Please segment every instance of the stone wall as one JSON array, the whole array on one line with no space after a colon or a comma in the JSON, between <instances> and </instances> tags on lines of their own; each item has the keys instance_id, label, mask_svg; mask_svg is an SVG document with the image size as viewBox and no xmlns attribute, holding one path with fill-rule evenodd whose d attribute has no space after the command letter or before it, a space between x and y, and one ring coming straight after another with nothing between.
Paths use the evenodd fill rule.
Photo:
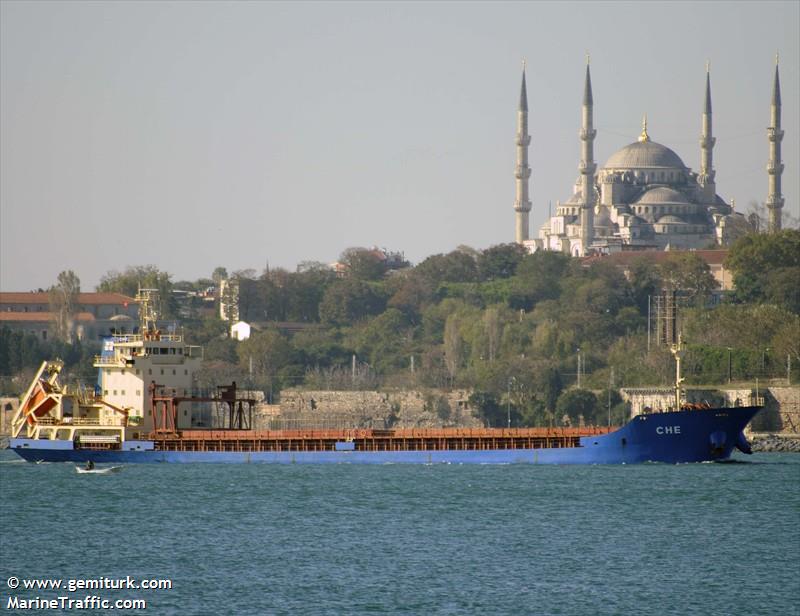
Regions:
<instances>
[{"instance_id":1,"label":"stone wall","mask_svg":"<svg viewBox=\"0 0 800 616\"><path fill-rule=\"evenodd\" d=\"M752 431L778 433L784 435L800 435L800 387L774 387L770 386L761 394L765 399L765 408L754 419L752 423Z\"/></svg>"},{"instance_id":2,"label":"stone wall","mask_svg":"<svg viewBox=\"0 0 800 616\"><path fill-rule=\"evenodd\" d=\"M0 436L5 436L10 435L11 427L11 421L19 406L19 399L16 397L0 397Z\"/></svg>"},{"instance_id":3,"label":"stone wall","mask_svg":"<svg viewBox=\"0 0 800 616\"><path fill-rule=\"evenodd\" d=\"M464 427L481 427L482 423L468 403L469 392L432 390L418 391L309 391L292 389L282 391L279 413L275 412L274 406L260 405L257 411L258 421L256 427L261 429L268 428L316 427L325 428L375 428L379 429L457 426Z\"/></svg>"}]
</instances>

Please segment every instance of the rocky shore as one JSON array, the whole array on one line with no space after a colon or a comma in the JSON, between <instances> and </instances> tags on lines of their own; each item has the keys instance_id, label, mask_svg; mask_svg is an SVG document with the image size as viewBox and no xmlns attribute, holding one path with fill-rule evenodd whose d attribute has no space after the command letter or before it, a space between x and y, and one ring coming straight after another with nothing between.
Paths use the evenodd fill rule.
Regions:
<instances>
[{"instance_id":1,"label":"rocky shore","mask_svg":"<svg viewBox=\"0 0 800 616\"><path fill-rule=\"evenodd\" d=\"M752 436L750 440L753 452L789 452L800 453L800 436L786 436L775 434L758 434Z\"/></svg>"}]
</instances>

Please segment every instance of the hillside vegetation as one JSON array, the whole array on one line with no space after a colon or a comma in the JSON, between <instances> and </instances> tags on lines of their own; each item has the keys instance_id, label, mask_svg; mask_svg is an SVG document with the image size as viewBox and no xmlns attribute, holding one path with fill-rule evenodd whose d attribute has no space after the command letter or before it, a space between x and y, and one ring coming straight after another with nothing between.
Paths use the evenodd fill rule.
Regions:
<instances>
[{"instance_id":1,"label":"hillside vegetation","mask_svg":"<svg viewBox=\"0 0 800 616\"><path fill-rule=\"evenodd\" d=\"M679 290L681 327L688 344L687 383L704 384L785 376L788 357L797 380L800 352L800 231L786 230L774 235L749 235L732 246L727 260L737 289L717 303L711 302L717 285L704 261L690 253L679 253L656 266L644 256L630 267L628 275L602 260L585 267L580 260L548 251L528 255L516 244L497 245L479 252L468 248L431 256L414 267L389 271L372 251L352 249L343 253L344 276L337 276L323 264L303 263L296 273L282 270L236 272L228 278L238 281L240 319L258 326L248 341L237 342L226 337L227 325L216 316L201 318L188 302L183 323L189 342L205 346L206 360L200 378L211 384L234 378L260 388L274 398L282 388L467 388L487 418L498 418L513 410L516 423L541 423L560 407L586 407L585 417L620 401L608 388L668 385L675 376L669 349L648 341L648 299L665 289ZM200 289L214 280L172 283L168 275L149 266L104 276L102 289L130 292L137 271L154 278L163 288ZM5 331L0 339L0 374L12 374L53 349L26 350L20 358L19 345ZM218 279L226 273L219 267L212 278ZM169 308L175 315L179 307L170 302Z\"/></svg>"}]
</instances>

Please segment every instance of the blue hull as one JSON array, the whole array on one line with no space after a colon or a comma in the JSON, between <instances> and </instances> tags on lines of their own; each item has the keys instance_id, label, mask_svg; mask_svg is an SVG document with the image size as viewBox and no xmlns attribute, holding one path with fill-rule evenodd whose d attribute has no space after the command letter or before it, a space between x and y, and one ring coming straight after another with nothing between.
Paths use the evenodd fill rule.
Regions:
<instances>
[{"instance_id":1,"label":"blue hull","mask_svg":"<svg viewBox=\"0 0 800 616\"><path fill-rule=\"evenodd\" d=\"M580 447L527 449L407 451L354 451L210 452L155 451L152 441L126 441L124 450L103 450L75 449L71 441L11 439L10 447L28 461L66 462L83 463L89 460L98 463L291 463L316 464L343 463L366 464L407 463L428 464L441 463L464 464L628 464L648 462L681 463L723 460L729 457L736 446L745 451L748 446L741 432L761 407L738 407L718 409L687 410L638 416L618 430L609 434L580 438Z\"/></svg>"}]
</instances>

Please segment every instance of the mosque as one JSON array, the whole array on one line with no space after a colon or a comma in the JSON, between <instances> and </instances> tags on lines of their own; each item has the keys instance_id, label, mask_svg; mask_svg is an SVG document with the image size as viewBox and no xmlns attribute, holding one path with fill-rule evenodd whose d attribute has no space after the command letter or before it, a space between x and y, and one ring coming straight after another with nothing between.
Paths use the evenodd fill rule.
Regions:
<instances>
[{"instance_id":1,"label":"mosque","mask_svg":"<svg viewBox=\"0 0 800 616\"><path fill-rule=\"evenodd\" d=\"M556 211L539 230L538 237L529 239L529 184L531 171L527 161L529 148L527 95L524 66L517 120L516 202L516 242L525 245L530 252L541 250L559 251L578 256L636 250L696 249L728 245L747 229L747 219L717 194L713 161L714 138L713 134L710 74L707 67L700 142L701 160L699 172L691 171L673 150L652 140L648 134L646 116L638 140L616 151L599 170L594 160L593 97L589 65L587 61L582 109L582 124L579 134L581 146L580 174L569 199L557 204ZM776 61L771 107L771 124L767 131L769 146L767 205L770 230L780 230L784 201L781 192L781 176L783 169L780 146L782 138L780 88L778 66Z\"/></svg>"}]
</instances>

